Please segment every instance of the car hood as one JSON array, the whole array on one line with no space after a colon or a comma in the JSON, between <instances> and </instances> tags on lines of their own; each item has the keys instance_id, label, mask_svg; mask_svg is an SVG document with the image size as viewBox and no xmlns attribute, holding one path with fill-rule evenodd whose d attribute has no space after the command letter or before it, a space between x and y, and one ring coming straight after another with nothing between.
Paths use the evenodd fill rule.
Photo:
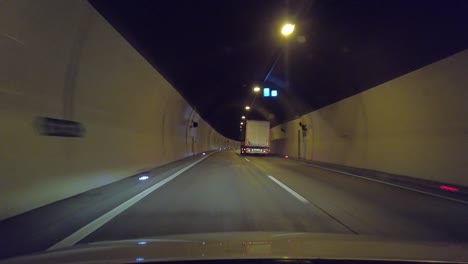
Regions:
<instances>
[{"instance_id":1,"label":"car hood","mask_svg":"<svg viewBox=\"0 0 468 264\"><path fill-rule=\"evenodd\" d=\"M447 262L468 262L468 245L464 244L436 243L409 241L404 241L357 235L342 235L307 233L236 232L232 233L218 233L179 235L116 241L108 241L86 244L80 244L71 248L49 251L37 254L12 258L0 263L104 263L127 263L153 261L196 260L257 259L343 259L366 260L411 260L420 261L425 260Z\"/></svg>"}]
</instances>

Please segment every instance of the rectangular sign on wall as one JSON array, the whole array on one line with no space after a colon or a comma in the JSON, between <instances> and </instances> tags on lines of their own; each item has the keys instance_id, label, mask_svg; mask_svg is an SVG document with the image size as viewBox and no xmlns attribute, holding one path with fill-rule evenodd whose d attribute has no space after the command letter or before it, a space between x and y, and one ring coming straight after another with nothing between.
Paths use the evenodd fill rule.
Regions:
<instances>
[{"instance_id":1,"label":"rectangular sign on wall","mask_svg":"<svg viewBox=\"0 0 468 264\"><path fill-rule=\"evenodd\" d=\"M41 135L49 136L68 137L84 137L84 127L78 122L67 120L52 118L45 117L41 117L37 119L37 124L39 131Z\"/></svg>"}]
</instances>

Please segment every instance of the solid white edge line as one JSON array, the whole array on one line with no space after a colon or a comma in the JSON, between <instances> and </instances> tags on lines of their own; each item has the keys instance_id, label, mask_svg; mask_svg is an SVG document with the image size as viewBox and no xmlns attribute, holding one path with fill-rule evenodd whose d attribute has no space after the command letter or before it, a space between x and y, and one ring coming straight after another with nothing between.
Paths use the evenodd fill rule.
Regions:
<instances>
[{"instance_id":1,"label":"solid white edge line","mask_svg":"<svg viewBox=\"0 0 468 264\"><path fill-rule=\"evenodd\" d=\"M247 161L250 162L250 160L246 158L243 158Z\"/></svg>"},{"instance_id":2,"label":"solid white edge line","mask_svg":"<svg viewBox=\"0 0 468 264\"><path fill-rule=\"evenodd\" d=\"M468 205L468 202L466 201L461 200L444 196L432 193L419 190L408 187L403 186L386 182L366 177L346 172L316 165L298 161L292 160L295 161L295 162L309 166L318 168L343 174L356 177L370 181L377 182L383 184L392 186L397 187L403 189L409 190L420 193L436 197L444 199L461 203L466 204Z\"/></svg>"},{"instance_id":3,"label":"solid white edge line","mask_svg":"<svg viewBox=\"0 0 468 264\"><path fill-rule=\"evenodd\" d=\"M64 239L47 249L48 250L53 250L72 246L99 228L124 211L154 191L175 178L186 171L210 156L217 152L216 151L203 157L197 161L183 168L161 181L144 190L118 206L73 233Z\"/></svg>"},{"instance_id":4,"label":"solid white edge line","mask_svg":"<svg viewBox=\"0 0 468 264\"><path fill-rule=\"evenodd\" d=\"M309 201L299 194L281 182L272 176L270 175L268 175L269 178L276 183L281 187L284 189L296 198L303 203L309 204Z\"/></svg>"}]
</instances>

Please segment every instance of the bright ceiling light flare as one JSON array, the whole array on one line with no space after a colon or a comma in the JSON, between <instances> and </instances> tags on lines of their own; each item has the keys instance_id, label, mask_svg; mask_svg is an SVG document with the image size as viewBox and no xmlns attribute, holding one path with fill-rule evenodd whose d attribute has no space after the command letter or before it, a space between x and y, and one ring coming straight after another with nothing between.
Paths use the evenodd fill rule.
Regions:
<instances>
[{"instance_id":1,"label":"bright ceiling light flare","mask_svg":"<svg viewBox=\"0 0 468 264\"><path fill-rule=\"evenodd\" d=\"M288 36L290 35L294 32L295 26L295 25L290 23L288 23L284 25L283 26L281 30L281 34L284 36Z\"/></svg>"},{"instance_id":2,"label":"bright ceiling light flare","mask_svg":"<svg viewBox=\"0 0 468 264\"><path fill-rule=\"evenodd\" d=\"M240 118L244 119L247 117L243 116Z\"/></svg>"},{"instance_id":3,"label":"bright ceiling light flare","mask_svg":"<svg viewBox=\"0 0 468 264\"><path fill-rule=\"evenodd\" d=\"M247 110L250 110L250 106L245 106L246 111Z\"/></svg>"},{"instance_id":4,"label":"bright ceiling light flare","mask_svg":"<svg viewBox=\"0 0 468 264\"><path fill-rule=\"evenodd\" d=\"M261 88L260 90L260 87L256 86L258 87L254 87L253 91L257 93L260 92Z\"/></svg>"}]
</instances>

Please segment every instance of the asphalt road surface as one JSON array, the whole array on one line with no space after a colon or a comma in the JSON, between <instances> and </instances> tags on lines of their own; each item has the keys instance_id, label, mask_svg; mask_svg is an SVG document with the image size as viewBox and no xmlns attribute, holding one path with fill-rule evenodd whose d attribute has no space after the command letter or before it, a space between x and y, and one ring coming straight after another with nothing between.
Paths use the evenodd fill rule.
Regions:
<instances>
[{"instance_id":1,"label":"asphalt road surface","mask_svg":"<svg viewBox=\"0 0 468 264\"><path fill-rule=\"evenodd\" d=\"M468 241L468 206L458 203L363 179L311 167L297 162L273 157L240 156L235 151L216 153L155 191L116 217L84 239L80 243L108 240L117 240L150 237L165 235L216 232L251 231L273 231L360 234L407 239L454 241Z\"/></svg>"},{"instance_id":2,"label":"asphalt road surface","mask_svg":"<svg viewBox=\"0 0 468 264\"><path fill-rule=\"evenodd\" d=\"M151 179L144 183L138 182L137 178L130 178L118 183L27 213L0 223L0 233L4 234L0 241L3 250L0 258L40 251L59 245L68 239L69 244L116 240L150 238L168 235L221 232L254 231L332 233L343 234L368 235L388 238L468 243L468 205L461 203L310 166L291 160L275 157L240 156L236 151L221 151L187 159L155 172ZM113 208L128 206L103 221L97 221ZM86 232L81 231L87 224L94 226ZM134 199L140 192L146 192L146 196ZM96 202L96 197L102 197L97 200L107 201L105 205ZM133 204L124 202L133 199Z\"/></svg>"}]
</instances>

